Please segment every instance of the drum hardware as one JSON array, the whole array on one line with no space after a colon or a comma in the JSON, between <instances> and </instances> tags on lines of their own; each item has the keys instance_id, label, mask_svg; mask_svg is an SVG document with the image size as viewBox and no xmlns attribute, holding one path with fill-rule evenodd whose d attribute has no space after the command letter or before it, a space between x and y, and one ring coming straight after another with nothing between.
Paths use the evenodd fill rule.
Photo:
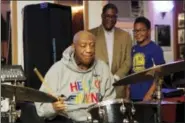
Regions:
<instances>
[{"instance_id":1,"label":"drum hardware","mask_svg":"<svg viewBox=\"0 0 185 123\"><path fill-rule=\"evenodd\" d=\"M15 123L15 122L17 118L20 114L20 112L17 112L16 109L16 101L23 101L40 102L54 102L58 100L54 97L50 95L31 88L19 86L15 85L17 84L16 80L13 84L14 85L1 84L1 91L2 97L7 98L11 99L10 100L10 109L8 113L9 118L9 122L11 123ZM36 95L38 96L35 96Z\"/></svg>"},{"instance_id":2,"label":"drum hardware","mask_svg":"<svg viewBox=\"0 0 185 123\"><path fill-rule=\"evenodd\" d=\"M105 119L105 112L103 108L99 107L99 109L98 113L101 119Z\"/></svg>"},{"instance_id":3,"label":"drum hardware","mask_svg":"<svg viewBox=\"0 0 185 123\"><path fill-rule=\"evenodd\" d=\"M12 98L10 98L10 110L8 114L9 114L9 122L11 123L15 123L18 115L17 114L16 109L15 105L16 107L16 97L14 93L12 96ZM15 82L14 81L13 86L16 86L16 79Z\"/></svg>"},{"instance_id":4,"label":"drum hardware","mask_svg":"<svg viewBox=\"0 0 185 123\"><path fill-rule=\"evenodd\" d=\"M126 118L124 120L123 118L123 123L128 123L126 122L131 123L138 123L135 119L134 121L134 116L136 111L134 106L133 102L130 101L130 104L128 105L127 106L125 114L126 114ZM126 106L125 105L125 107L126 107Z\"/></svg>"},{"instance_id":5,"label":"drum hardware","mask_svg":"<svg viewBox=\"0 0 185 123\"><path fill-rule=\"evenodd\" d=\"M123 118L123 123L139 123L135 120L128 120L128 118L124 119Z\"/></svg>"},{"instance_id":6,"label":"drum hardware","mask_svg":"<svg viewBox=\"0 0 185 123\"><path fill-rule=\"evenodd\" d=\"M122 123L127 122L128 119L129 123L138 123L135 119L134 121L135 117L134 119L135 113L136 111L134 107L131 107L130 111L127 112L128 116L126 120L124 121L122 121L124 122Z\"/></svg>"},{"instance_id":7,"label":"drum hardware","mask_svg":"<svg viewBox=\"0 0 185 123\"><path fill-rule=\"evenodd\" d=\"M21 112L21 110L17 110L16 107L16 99L14 95L11 95L13 96L8 98L2 97L1 98L1 108L3 116L2 114L1 117L2 118L4 119L3 122L5 121L6 118L6 122L12 122L10 123L16 122L17 118L20 118ZM4 83L2 84L12 85L16 86L16 85L20 86L24 86L22 83L24 82L18 82L14 81L16 82L13 82L9 83L11 82Z\"/></svg>"},{"instance_id":8,"label":"drum hardware","mask_svg":"<svg viewBox=\"0 0 185 123\"><path fill-rule=\"evenodd\" d=\"M162 96L161 91L163 79L163 76L168 75L172 73L184 70L184 67L181 66L185 66L185 62L184 60L180 60L180 61L170 63L161 65L158 65L151 68L145 70L141 72L132 74L126 77L121 80L120 80L113 84L115 86L125 85L138 83L145 82L148 80L155 80L157 88L156 94L157 102L157 120L156 118L157 123L161 123L161 104Z\"/></svg>"},{"instance_id":9,"label":"drum hardware","mask_svg":"<svg viewBox=\"0 0 185 123\"><path fill-rule=\"evenodd\" d=\"M156 116L157 120L156 118L157 123L161 123L161 107L162 95L161 91L162 93L161 89L162 91L162 85L163 79L157 75L156 75L155 79L156 77L155 81L157 86L157 91L156 95L158 103L157 108L157 118Z\"/></svg>"},{"instance_id":10,"label":"drum hardware","mask_svg":"<svg viewBox=\"0 0 185 123\"><path fill-rule=\"evenodd\" d=\"M98 120L94 119L93 121L91 114L89 112L87 115L87 123L99 123Z\"/></svg>"},{"instance_id":11,"label":"drum hardware","mask_svg":"<svg viewBox=\"0 0 185 123\"><path fill-rule=\"evenodd\" d=\"M126 112L126 108L123 103L120 108L120 112L124 115Z\"/></svg>"},{"instance_id":12,"label":"drum hardware","mask_svg":"<svg viewBox=\"0 0 185 123\"><path fill-rule=\"evenodd\" d=\"M133 103L132 102L132 106L131 111L134 116L136 111L136 110Z\"/></svg>"},{"instance_id":13,"label":"drum hardware","mask_svg":"<svg viewBox=\"0 0 185 123\"><path fill-rule=\"evenodd\" d=\"M19 118L20 112L16 111L16 93L11 93L12 94L8 93L8 92L5 88L6 84L8 84L7 86L9 85L16 86L18 85L23 87L24 86L24 82L26 79L26 77L25 76L21 65L3 65L1 68L1 74L0 76L1 82L5 84L5 85L2 85L2 97L4 97L9 98L8 102L7 102L9 106L8 105L8 110L5 112L4 113L6 117L8 117L9 122L14 123L16 120L18 116ZM4 88L5 90L3 90ZM10 92L10 90L8 91ZM1 108L3 108L2 106Z\"/></svg>"},{"instance_id":14,"label":"drum hardware","mask_svg":"<svg viewBox=\"0 0 185 123\"><path fill-rule=\"evenodd\" d=\"M93 120L93 123L99 123L98 120Z\"/></svg>"},{"instance_id":15,"label":"drum hardware","mask_svg":"<svg viewBox=\"0 0 185 123\"><path fill-rule=\"evenodd\" d=\"M88 123L92 123L92 118L90 113L88 113L87 116L87 121Z\"/></svg>"},{"instance_id":16,"label":"drum hardware","mask_svg":"<svg viewBox=\"0 0 185 123\"><path fill-rule=\"evenodd\" d=\"M129 100L123 99L115 99L113 100L108 100L100 102L88 108L89 115L88 113L88 115L90 120L88 121L92 121L92 123L125 123L138 123L134 121L134 116L133 118L135 108L133 107L134 105Z\"/></svg>"},{"instance_id":17,"label":"drum hardware","mask_svg":"<svg viewBox=\"0 0 185 123\"><path fill-rule=\"evenodd\" d=\"M129 120L127 119L123 119L123 123L129 123Z\"/></svg>"}]
</instances>

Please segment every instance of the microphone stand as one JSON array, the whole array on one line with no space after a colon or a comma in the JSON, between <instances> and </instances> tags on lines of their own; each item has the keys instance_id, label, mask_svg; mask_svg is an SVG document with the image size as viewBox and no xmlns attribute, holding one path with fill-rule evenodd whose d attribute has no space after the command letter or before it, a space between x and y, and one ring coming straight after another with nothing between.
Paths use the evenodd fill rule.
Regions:
<instances>
[{"instance_id":1,"label":"microphone stand","mask_svg":"<svg viewBox=\"0 0 185 123\"><path fill-rule=\"evenodd\" d=\"M17 114L16 109L16 89L13 95L12 99L10 99L10 105L9 118L9 123L16 123ZM14 83L13 81L13 86L16 86L16 79Z\"/></svg>"}]
</instances>

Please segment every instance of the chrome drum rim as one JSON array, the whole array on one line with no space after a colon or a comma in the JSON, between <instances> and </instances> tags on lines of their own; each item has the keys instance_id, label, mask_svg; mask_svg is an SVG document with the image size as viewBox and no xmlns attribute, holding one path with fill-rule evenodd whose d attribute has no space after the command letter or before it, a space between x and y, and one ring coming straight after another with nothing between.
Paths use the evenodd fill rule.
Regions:
<instances>
[{"instance_id":1,"label":"chrome drum rim","mask_svg":"<svg viewBox=\"0 0 185 123\"><path fill-rule=\"evenodd\" d=\"M99 102L95 104L90 106L87 110L89 111L95 108L101 107L113 104L122 104L132 102L130 100L124 99L109 99L111 100L107 100L100 102Z\"/></svg>"}]
</instances>

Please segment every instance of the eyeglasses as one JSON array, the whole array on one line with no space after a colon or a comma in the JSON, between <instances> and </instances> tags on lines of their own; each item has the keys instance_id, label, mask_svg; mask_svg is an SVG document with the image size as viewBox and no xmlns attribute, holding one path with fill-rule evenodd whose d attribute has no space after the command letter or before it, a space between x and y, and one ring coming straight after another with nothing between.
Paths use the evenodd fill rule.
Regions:
<instances>
[{"instance_id":1,"label":"eyeglasses","mask_svg":"<svg viewBox=\"0 0 185 123\"><path fill-rule=\"evenodd\" d=\"M133 30L133 32L134 34L139 33L141 33L139 32L143 33L147 31L147 29L141 29L137 30Z\"/></svg>"},{"instance_id":2,"label":"eyeglasses","mask_svg":"<svg viewBox=\"0 0 185 123\"><path fill-rule=\"evenodd\" d=\"M103 16L107 19L117 19L117 15L112 15L104 14Z\"/></svg>"}]
</instances>

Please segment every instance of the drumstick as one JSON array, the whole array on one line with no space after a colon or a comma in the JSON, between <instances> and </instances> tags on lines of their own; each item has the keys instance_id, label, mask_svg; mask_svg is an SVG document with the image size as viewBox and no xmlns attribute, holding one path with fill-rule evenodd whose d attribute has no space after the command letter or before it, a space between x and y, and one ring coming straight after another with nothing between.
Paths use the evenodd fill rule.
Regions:
<instances>
[{"instance_id":1,"label":"drumstick","mask_svg":"<svg viewBox=\"0 0 185 123\"><path fill-rule=\"evenodd\" d=\"M50 94L56 98L59 99L58 97L54 96L52 89L51 89L45 81L41 74L36 67L35 69L34 67L34 71L38 77L45 87Z\"/></svg>"}]
</instances>

